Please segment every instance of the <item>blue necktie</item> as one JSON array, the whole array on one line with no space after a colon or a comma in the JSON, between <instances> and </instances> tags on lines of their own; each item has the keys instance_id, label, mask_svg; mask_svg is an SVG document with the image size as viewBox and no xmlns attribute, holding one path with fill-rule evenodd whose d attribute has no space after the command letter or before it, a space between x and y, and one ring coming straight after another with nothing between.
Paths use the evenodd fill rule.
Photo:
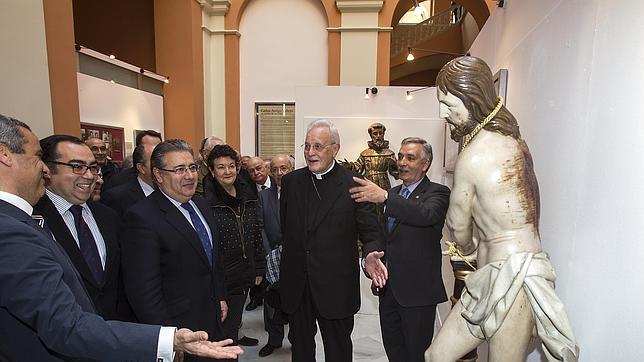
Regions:
<instances>
[{"instance_id":1,"label":"blue necktie","mask_svg":"<svg viewBox=\"0 0 644 362\"><path fill-rule=\"evenodd\" d=\"M88 226L85 222L82 216L82 206L78 205L72 205L69 210L73 215L79 243L81 253L85 260L97 283L101 284L103 280L104 272L101 261L96 242Z\"/></svg>"},{"instance_id":2,"label":"blue necktie","mask_svg":"<svg viewBox=\"0 0 644 362\"><path fill-rule=\"evenodd\" d=\"M197 214L193 207L188 203L182 203L181 207L188 211L194 228L197 233L208 260L211 267L212 265L212 246L206 228Z\"/></svg>"},{"instance_id":3,"label":"blue necktie","mask_svg":"<svg viewBox=\"0 0 644 362\"><path fill-rule=\"evenodd\" d=\"M387 229L388 233L391 233L393 226L395 222L395 218L391 217L388 217L387 225ZM407 199L409 197L410 193L409 189L405 187L405 188L402 189L400 194L403 198Z\"/></svg>"}]
</instances>

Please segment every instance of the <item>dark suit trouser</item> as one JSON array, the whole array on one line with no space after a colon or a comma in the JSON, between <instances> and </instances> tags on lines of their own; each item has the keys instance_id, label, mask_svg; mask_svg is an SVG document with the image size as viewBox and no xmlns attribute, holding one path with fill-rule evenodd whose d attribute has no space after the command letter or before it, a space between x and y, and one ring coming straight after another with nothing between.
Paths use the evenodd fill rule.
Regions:
<instances>
[{"instance_id":1,"label":"dark suit trouser","mask_svg":"<svg viewBox=\"0 0 644 362\"><path fill-rule=\"evenodd\" d=\"M267 303L264 303L263 310L264 323L265 329L268 333L268 344L275 347L280 347L282 344L284 336L284 325L275 321L276 318L275 313L281 313L281 311L274 308Z\"/></svg>"},{"instance_id":2,"label":"dark suit trouser","mask_svg":"<svg viewBox=\"0 0 644 362\"><path fill-rule=\"evenodd\" d=\"M250 302L253 302L258 305L262 303L263 301L264 295L264 291L268 283L265 278L264 278L260 284L261 285L253 285L250 290L249 295Z\"/></svg>"},{"instance_id":3,"label":"dark suit trouser","mask_svg":"<svg viewBox=\"0 0 644 362\"><path fill-rule=\"evenodd\" d=\"M381 330L385 351L390 362L425 362L424 353L431 343L434 331L434 324L436 309L436 305L432 305L415 307L404 307L400 305L389 288L385 288L381 293L379 300L379 310Z\"/></svg>"},{"instance_id":4,"label":"dark suit trouser","mask_svg":"<svg viewBox=\"0 0 644 362\"><path fill-rule=\"evenodd\" d=\"M352 362L352 346L351 335L354 324L354 320L353 316L341 319L328 319L324 318L319 314L315 303L312 298L308 280L305 285L301 302L295 313L289 316L289 332L288 337L292 347L292 362L315 362L315 336L317 332L316 319L320 328L322 336L326 361L341 362Z\"/></svg>"}]
</instances>

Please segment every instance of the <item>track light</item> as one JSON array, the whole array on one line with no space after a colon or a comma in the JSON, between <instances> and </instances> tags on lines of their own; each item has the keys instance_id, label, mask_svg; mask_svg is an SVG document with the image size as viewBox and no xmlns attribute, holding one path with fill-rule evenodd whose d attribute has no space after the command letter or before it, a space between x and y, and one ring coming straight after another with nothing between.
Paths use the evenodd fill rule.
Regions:
<instances>
[{"instance_id":1,"label":"track light","mask_svg":"<svg viewBox=\"0 0 644 362\"><path fill-rule=\"evenodd\" d=\"M365 89L365 96L363 97L365 100L369 100L370 99L369 94L369 89L367 86Z\"/></svg>"},{"instance_id":2,"label":"track light","mask_svg":"<svg viewBox=\"0 0 644 362\"><path fill-rule=\"evenodd\" d=\"M439 50L430 49L422 48L408 47L408 52L407 61L413 61L415 58L414 54L413 56L413 51L422 51L429 52L437 54L444 54L458 56L462 56L467 54L465 53L458 53Z\"/></svg>"},{"instance_id":3,"label":"track light","mask_svg":"<svg viewBox=\"0 0 644 362\"><path fill-rule=\"evenodd\" d=\"M413 96L412 94L416 92L425 90L431 88L428 86L418 88L405 91L406 95L405 98L408 102L409 101L413 100Z\"/></svg>"}]
</instances>

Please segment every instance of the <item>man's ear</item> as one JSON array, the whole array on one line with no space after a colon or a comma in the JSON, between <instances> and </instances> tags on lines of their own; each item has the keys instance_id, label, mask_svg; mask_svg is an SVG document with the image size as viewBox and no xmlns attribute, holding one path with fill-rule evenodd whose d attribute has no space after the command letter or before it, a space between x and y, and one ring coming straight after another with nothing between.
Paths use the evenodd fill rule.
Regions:
<instances>
[{"instance_id":1,"label":"man's ear","mask_svg":"<svg viewBox=\"0 0 644 362\"><path fill-rule=\"evenodd\" d=\"M428 167L424 168L424 173L427 173L431 165L431 162L427 162L427 166Z\"/></svg>"},{"instance_id":2,"label":"man's ear","mask_svg":"<svg viewBox=\"0 0 644 362\"><path fill-rule=\"evenodd\" d=\"M4 144L0 143L0 164L2 164L8 167L12 166L14 162L13 154L9 149L6 144Z\"/></svg>"},{"instance_id":3,"label":"man's ear","mask_svg":"<svg viewBox=\"0 0 644 362\"><path fill-rule=\"evenodd\" d=\"M145 164L139 163L138 163L134 166L136 171L137 171L137 175L142 172L141 168L139 167L145 167ZM144 168L143 170L145 170Z\"/></svg>"},{"instance_id":4,"label":"man's ear","mask_svg":"<svg viewBox=\"0 0 644 362\"><path fill-rule=\"evenodd\" d=\"M152 175L153 179L156 183L160 185L163 182L160 176L160 173L161 171L155 168L153 168L152 171Z\"/></svg>"}]
</instances>

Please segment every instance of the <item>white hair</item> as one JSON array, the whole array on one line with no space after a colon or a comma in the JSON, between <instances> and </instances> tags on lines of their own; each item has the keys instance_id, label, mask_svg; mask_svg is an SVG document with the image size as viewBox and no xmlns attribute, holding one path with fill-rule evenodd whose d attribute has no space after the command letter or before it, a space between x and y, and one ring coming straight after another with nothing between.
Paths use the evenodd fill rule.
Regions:
<instances>
[{"instance_id":1,"label":"white hair","mask_svg":"<svg viewBox=\"0 0 644 362\"><path fill-rule=\"evenodd\" d=\"M307 134L314 128L328 128L331 134L331 138L333 143L340 145L340 138L339 133L335 125L331 121L324 119L318 119L308 125L307 130Z\"/></svg>"}]
</instances>

